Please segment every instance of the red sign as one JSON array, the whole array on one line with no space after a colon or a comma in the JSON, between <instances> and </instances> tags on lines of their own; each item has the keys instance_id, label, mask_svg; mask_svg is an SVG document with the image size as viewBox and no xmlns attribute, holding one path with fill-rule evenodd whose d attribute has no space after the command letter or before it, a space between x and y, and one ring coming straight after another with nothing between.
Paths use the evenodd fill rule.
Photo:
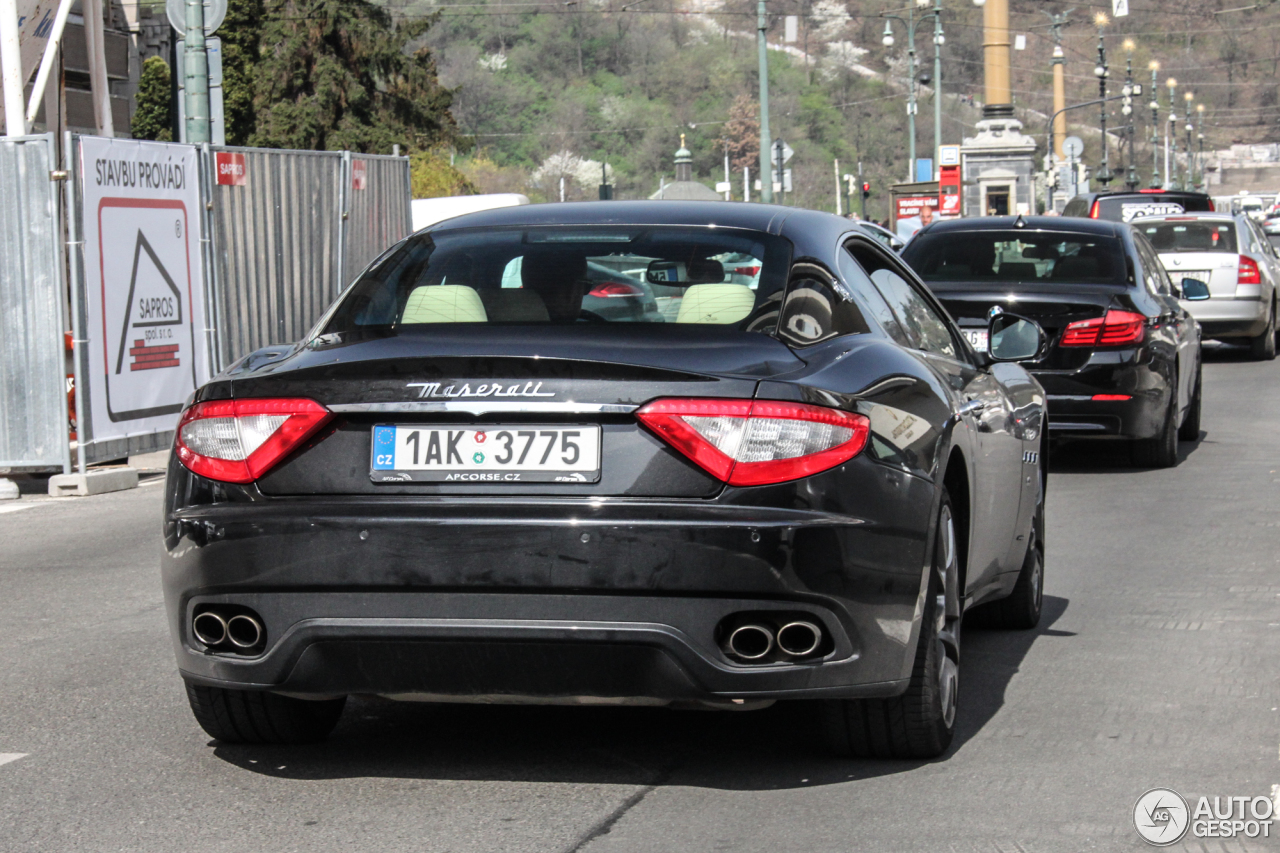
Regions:
<instances>
[{"instance_id":1,"label":"red sign","mask_svg":"<svg viewBox=\"0 0 1280 853\"><path fill-rule=\"evenodd\" d=\"M246 184L246 171L244 154L229 152L215 152L215 162L216 184L220 185L241 186Z\"/></svg>"},{"instance_id":2,"label":"red sign","mask_svg":"<svg viewBox=\"0 0 1280 853\"><path fill-rule=\"evenodd\" d=\"M940 180L939 197L940 203L938 212L944 216L961 216L960 170L959 166L941 166L940 171Z\"/></svg>"},{"instance_id":3,"label":"red sign","mask_svg":"<svg viewBox=\"0 0 1280 853\"><path fill-rule=\"evenodd\" d=\"M939 203L938 196L932 196L902 197L897 199L897 210L895 221L919 216L922 208L926 206L932 208L936 214Z\"/></svg>"},{"instance_id":4,"label":"red sign","mask_svg":"<svg viewBox=\"0 0 1280 853\"><path fill-rule=\"evenodd\" d=\"M362 190L366 189L366 161L357 159L352 161L352 190Z\"/></svg>"}]
</instances>

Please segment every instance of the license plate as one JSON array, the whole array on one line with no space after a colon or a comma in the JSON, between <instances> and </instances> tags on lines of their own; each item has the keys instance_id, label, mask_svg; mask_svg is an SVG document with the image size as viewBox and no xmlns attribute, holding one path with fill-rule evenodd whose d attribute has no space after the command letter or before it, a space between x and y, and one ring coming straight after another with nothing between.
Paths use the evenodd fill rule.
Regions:
<instances>
[{"instance_id":1,"label":"license plate","mask_svg":"<svg viewBox=\"0 0 1280 853\"><path fill-rule=\"evenodd\" d=\"M985 353L988 347L988 329L962 329L961 331L968 342L975 351Z\"/></svg>"},{"instance_id":2,"label":"license plate","mask_svg":"<svg viewBox=\"0 0 1280 853\"><path fill-rule=\"evenodd\" d=\"M377 482L525 483L530 482L597 483L600 476L601 428L594 425L526 425L481 427L452 425L378 425L373 427L371 479Z\"/></svg>"}]
</instances>

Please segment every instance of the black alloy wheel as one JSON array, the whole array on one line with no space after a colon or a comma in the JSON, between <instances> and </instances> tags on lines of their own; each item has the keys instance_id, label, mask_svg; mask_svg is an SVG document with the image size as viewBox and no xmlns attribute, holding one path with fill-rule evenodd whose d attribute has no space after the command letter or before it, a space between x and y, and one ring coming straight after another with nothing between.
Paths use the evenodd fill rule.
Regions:
<instances>
[{"instance_id":1,"label":"black alloy wheel","mask_svg":"<svg viewBox=\"0 0 1280 853\"><path fill-rule=\"evenodd\" d=\"M201 686L187 682L186 687L190 706L199 725L212 737L225 743L250 744L302 744L323 741L337 725L347 697L324 700L305 700L264 692Z\"/></svg>"},{"instance_id":2,"label":"black alloy wheel","mask_svg":"<svg viewBox=\"0 0 1280 853\"><path fill-rule=\"evenodd\" d=\"M841 756L910 759L936 758L946 752L954 737L959 681L958 661L962 603L960 599L958 551L954 515L948 493L944 490L938 519L933 563L911 678L905 694L887 699L849 699L821 700L818 705L822 735L831 751Z\"/></svg>"},{"instance_id":3,"label":"black alloy wheel","mask_svg":"<svg viewBox=\"0 0 1280 853\"><path fill-rule=\"evenodd\" d=\"M1131 446L1131 460L1133 465L1142 468L1172 468L1178 464L1177 385L1176 381L1170 385L1172 398L1159 434L1155 438L1134 440Z\"/></svg>"},{"instance_id":4,"label":"black alloy wheel","mask_svg":"<svg viewBox=\"0 0 1280 853\"><path fill-rule=\"evenodd\" d=\"M1192 394L1192 399L1185 417L1178 431L1178 438L1182 441L1193 441L1199 438L1201 426L1202 391L1202 364L1198 363L1195 381Z\"/></svg>"},{"instance_id":5,"label":"black alloy wheel","mask_svg":"<svg viewBox=\"0 0 1280 853\"><path fill-rule=\"evenodd\" d=\"M1267 361L1274 360L1277 352L1276 339L1277 335L1276 314L1275 305L1273 300L1266 329L1259 335L1250 339L1250 350L1253 360Z\"/></svg>"}]
</instances>

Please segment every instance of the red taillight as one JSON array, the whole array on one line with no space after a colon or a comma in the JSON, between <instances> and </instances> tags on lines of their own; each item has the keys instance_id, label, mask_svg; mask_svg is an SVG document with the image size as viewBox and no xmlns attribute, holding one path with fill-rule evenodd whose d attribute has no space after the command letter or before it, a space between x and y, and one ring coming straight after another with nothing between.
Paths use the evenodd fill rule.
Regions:
<instances>
[{"instance_id":1,"label":"red taillight","mask_svg":"<svg viewBox=\"0 0 1280 853\"><path fill-rule=\"evenodd\" d=\"M1095 219L1099 218L1100 210L1100 200L1095 199L1090 210L1089 217Z\"/></svg>"},{"instance_id":2,"label":"red taillight","mask_svg":"<svg viewBox=\"0 0 1280 853\"><path fill-rule=\"evenodd\" d=\"M725 399L662 399L646 404L635 413L640 422L704 470L729 485L742 486L773 484L801 478L836 467L861 453L869 437L869 419L862 415L818 406L780 401Z\"/></svg>"},{"instance_id":3,"label":"red taillight","mask_svg":"<svg viewBox=\"0 0 1280 853\"><path fill-rule=\"evenodd\" d=\"M1237 284L1244 284L1261 285L1261 280L1260 270L1256 261L1244 255L1240 255L1237 274Z\"/></svg>"},{"instance_id":4,"label":"red taillight","mask_svg":"<svg viewBox=\"0 0 1280 853\"><path fill-rule=\"evenodd\" d=\"M1125 311L1109 310L1104 317L1074 322L1068 325L1064 331L1060 345L1066 347L1091 347L1124 345L1139 342L1143 339L1147 317L1141 314Z\"/></svg>"},{"instance_id":5,"label":"red taillight","mask_svg":"<svg viewBox=\"0 0 1280 853\"><path fill-rule=\"evenodd\" d=\"M635 285L623 282L605 281L597 284L588 294L594 297L630 297L643 296L644 290Z\"/></svg>"},{"instance_id":6,"label":"red taillight","mask_svg":"<svg viewBox=\"0 0 1280 853\"><path fill-rule=\"evenodd\" d=\"M1131 395L1121 394L1094 394L1091 399L1094 401L1117 401L1127 401L1132 399Z\"/></svg>"},{"instance_id":7,"label":"red taillight","mask_svg":"<svg viewBox=\"0 0 1280 853\"><path fill-rule=\"evenodd\" d=\"M760 266L747 266L735 268L732 272L735 274L752 277L756 276L760 270Z\"/></svg>"},{"instance_id":8,"label":"red taillight","mask_svg":"<svg viewBox=\"0 0 1280 853\"><path fill-rule=\"evenodd\" d=\"M184 412L177 428L176 452L182 463L197 475L224 482L252 483L313 434L331 417L331 413L319 404L307 399L245 399L200 402Z\"/></svg>"}]
</instances>

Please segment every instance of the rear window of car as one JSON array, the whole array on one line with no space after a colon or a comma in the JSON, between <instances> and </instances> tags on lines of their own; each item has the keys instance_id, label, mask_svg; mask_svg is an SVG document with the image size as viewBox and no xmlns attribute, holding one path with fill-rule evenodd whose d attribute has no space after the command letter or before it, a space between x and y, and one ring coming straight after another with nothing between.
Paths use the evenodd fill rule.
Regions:
<instances>
[{"instance_id":1,"label":"rear window of car","mask_svg":"<svg viewBox=\"0 0 1280 853\"><path fill-rule=\"evenodd\" d=\"M1145 217L1180 214L1186 212L1209 212L1213 210L1211 202L1207 197L1184 195L1166 195L1151 194L1144 195L1100 196L1098 200L1098 218L1113 221L1131 222Z\"/></svg>"},{"instance_id":2,"label":"rear window of car","mask_svg":"<svg viewBox=\"0 0 1280 853\"><path fill-rule=\"evenodd\" d=\"M753 231L699 227L560 226L488 229L463 229L414 235L367 270L342 297L322 332L326 334L359 330L392 331L435 324L527 325L597 323L664 323L720 325L773 333L792 255L790 243L783 238Z\"/></svg>"},{"instance_id":3,"label":"rear window of car","mask_svg":"<svg viewBox=\"0 0 1280 853\"><path fill-rule=\"evenodd\" d=\"M1055 232L993 231L947 231L921 234L903 251L903 258L927 282L970 283L989 285L1002 282L1038 284L1126 284L1128 279L1125 251L1120 238Z\"/></svg>"},{"instance_id":4,"label":"rear window of car","mask_svg":"<svg viewBox=\"0 0 1280 853\"><path fill-rule=\"evenodd\" d=\"M1199 252L1213 252L1236 253L1237 249L1235 222L1203 220L1199 221L1185 221L1169 220L1156 222L1139 222L1134 226L1148 239L1157 252L1164 253Z\"/></svg>"}]
</instances>

